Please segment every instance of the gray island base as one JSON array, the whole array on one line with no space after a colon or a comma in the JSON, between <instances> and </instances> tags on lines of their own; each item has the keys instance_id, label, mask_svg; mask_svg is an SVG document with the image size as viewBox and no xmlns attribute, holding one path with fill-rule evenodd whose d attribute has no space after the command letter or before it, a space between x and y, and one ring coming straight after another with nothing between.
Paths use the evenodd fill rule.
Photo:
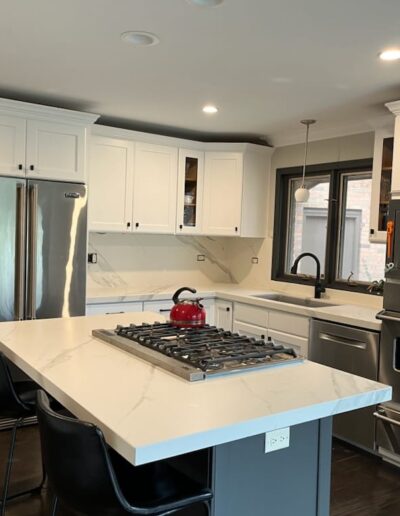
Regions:
<instances>
[{"instance_id":1,"label":"gray island base","mask_svg":"<svg viewBox=\"0 0 400 516\"><path fill-rule=\"evenodd\" d=\"M211 511L212 516L329 516L332 430L332 418L326 418L290 427L290 447L265 454L265 434L255 436L224 444L180 458L173 459L172 463L198 480L209 485L214 493ZM202 508L194 508L185 512L184 516L199 516L205 513Z\"/></svg>"}]
</instances>

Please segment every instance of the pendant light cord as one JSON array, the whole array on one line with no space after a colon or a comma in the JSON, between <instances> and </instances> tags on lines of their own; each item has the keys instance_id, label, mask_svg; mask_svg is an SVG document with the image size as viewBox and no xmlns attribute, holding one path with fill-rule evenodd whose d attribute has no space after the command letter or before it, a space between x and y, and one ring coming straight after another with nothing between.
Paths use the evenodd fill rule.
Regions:
<instances>
[{"instance_id":1,"label":"pendant light cord","mask_svg":"<svg viewBox=\"0 0 400 516\"><path fill-rule=\"evenodd\" d=\"M308 145L309 131L310 121L304 121L306 122L301 122L306 124L306 138L304 156L304 160L303 169L302 182L301 187L304 188L305 182L305 177L307 160L308 152Z\"/></svg>"}]
</instances>

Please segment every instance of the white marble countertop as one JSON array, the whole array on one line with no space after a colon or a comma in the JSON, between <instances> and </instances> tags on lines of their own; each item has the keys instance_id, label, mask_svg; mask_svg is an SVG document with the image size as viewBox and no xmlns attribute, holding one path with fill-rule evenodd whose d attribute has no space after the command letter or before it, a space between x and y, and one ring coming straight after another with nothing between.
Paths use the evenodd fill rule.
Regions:
<instances>
[{"instance_id":1,"label":"white marble countertop","mask_svg":"<svg viewBox=\"0 0 400 516\"><path fill-rule=\"evenodd\" d=\"M206 298L217 298L246 303L258 306L331 321L377 331L381 330L381 322L375 318L378 309L352 304L335 304L335 306L307 307L278 302L271 299L259 299L254 295L278 293L274 290L262 289L249 289L233 284L226 284L222 283L203 286L197 286L197 295ZM117 303L137 301L165 300L171 298L173 294L179 287L175 285L149 289L145 292L143 288L127 287L122 288L110 287L105 287L88 289L87 296L87 304L106 303ZM327 303L337 303L326 298Z\"/></svg>"},{"instance_id":2,"label":"white marble countertop","mask_svg":"<svg viewBox=\"0 0 400 516\"><path fill-rule=\"evenodd\" d=\"M132 463L137 465L236 440L275 429L294 425L389 400L391 396L391 387L307 361L300 364L293 364L190 383L93 337L91 333L94 328L113 328L118 324L149 322L161 319L159 314L144 312L110 315L0 323L0 350L73 413L82 419L96 423L104 432L108 443Z\"/></svg>"}]
</instances>

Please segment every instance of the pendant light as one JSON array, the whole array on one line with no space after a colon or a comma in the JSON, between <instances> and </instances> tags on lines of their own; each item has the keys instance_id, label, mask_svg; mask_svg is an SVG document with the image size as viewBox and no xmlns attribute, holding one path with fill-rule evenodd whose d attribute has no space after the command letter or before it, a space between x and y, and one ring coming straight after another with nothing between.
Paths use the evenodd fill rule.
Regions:
<instances>
[{"instance_id":1,"label":"pendant light","mask_svg":"<svg viewBox=\"0 0 400 516\"><path fill-rule=\"evenodd\" d=\"M306 139L305 143L304 162L303 168L302 183L300 187L296 190L295 194L295 198L297 202L302 203L307 202L310 196L310 192L305 186L305 176L307 161L308 148L309 126L315 123L317 121L313 119L307 119L300 122L306 126Z\"/></svg>"}]
</instances>

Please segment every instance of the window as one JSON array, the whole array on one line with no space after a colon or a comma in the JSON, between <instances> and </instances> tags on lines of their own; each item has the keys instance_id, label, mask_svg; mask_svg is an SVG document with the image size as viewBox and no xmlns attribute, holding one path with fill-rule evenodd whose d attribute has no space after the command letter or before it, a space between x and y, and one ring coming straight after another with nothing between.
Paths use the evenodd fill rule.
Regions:
<instances>
[{"instance_id":1,"label":"window","mask_svg":"<svg viewBox=\"0 0 400 516\"><path fill-rule=\"evenodd\" d=\"M307 257L300 261L297 275L290 274L290 269L296 257L303 252L310 252L316 255L321 263L321 273L329 287L365 291L368 284L383 277L385 261L385 245L369 243L371 190L372 184L372 160L358 160L350 162L308 167L306 178L306 185L310 192L310 197L307 203L296 203L294 193L301 184L301 168L282 169L277 171L277 180L272 278L277 280L306 283L316 274L315 261Z\"/></svg>"}]
</instances>

